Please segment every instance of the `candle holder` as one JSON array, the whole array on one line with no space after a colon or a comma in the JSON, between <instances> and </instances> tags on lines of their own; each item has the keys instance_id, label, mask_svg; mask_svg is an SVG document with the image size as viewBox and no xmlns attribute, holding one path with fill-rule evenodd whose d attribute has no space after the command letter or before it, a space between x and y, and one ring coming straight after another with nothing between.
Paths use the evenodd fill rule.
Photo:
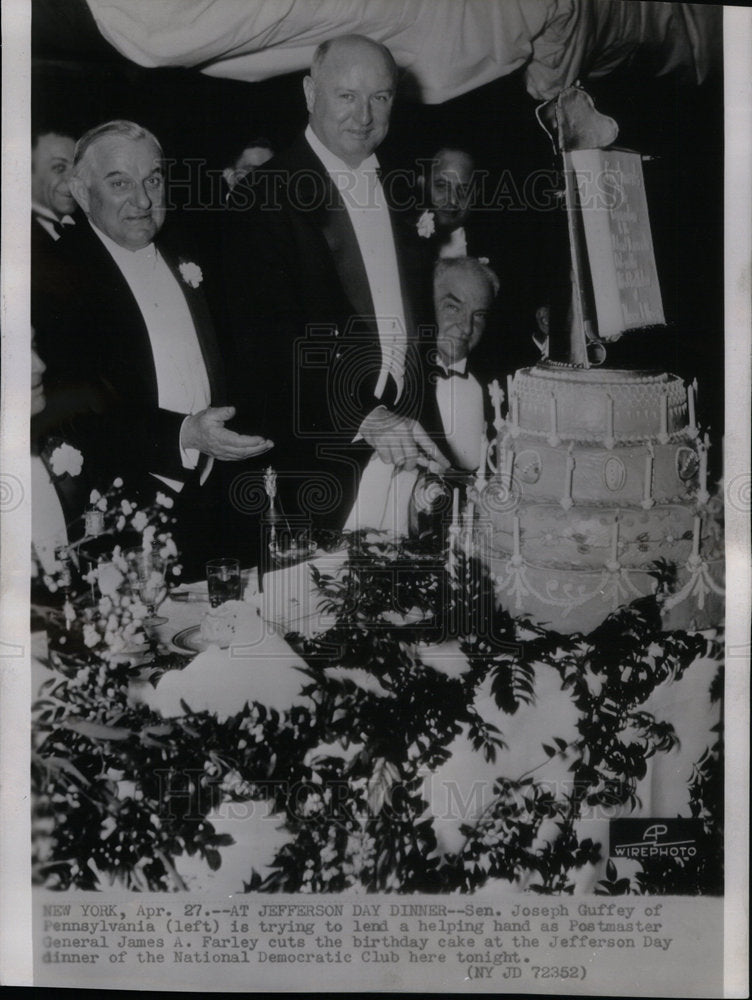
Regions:
<instances>
[{"instance_id":1,"label":"candle holder","mask_svg":"<svg viewBox=\"0 0 752 1000\"><path fill-rule=\"evenodd\" d=\"M572 491L573 483L573 476L576 463L572 453L574 442L570 442L566 459L565 474L565 486L564 495L560 500L560 504L564 510L569 510L573 505Z\"/></svg>"},{"instance_id":2,"label":"candle holder","mask_svg":"<svg viewBox=\"0 0 752 1000\"><path fill-rule=\"evenodd\" d=\"M710 444L709 436L706 432L704 439L698 446L700 458L699 473L699 485L696 497L697 501L702 505L706 504L710 497L707 486L708 452Z\"/></svg>"},{"instance_id":3,"label":"candle holder","mask_svg":"<svg viewBox=\"0 0 752 1000\"><path fill-rule=\"evenodd\" d=\"M669 441L668 428L668 395L666 390L664 389L661 398L660 421L660 431L658 435L658 439L661 444L665 444Z\"/></svg>"},{"instance_id":4,"label":"candle holder","mask_svg":"<svg viewBox=\"0 0 752 1000\"><path fill-rule=\"evenodd\" d=\"M259 573L260 581L265 573L271 569L292 565L308 558L314 554L316 546L308 531L308 525L302 525L296 530L278 508L277 473L270 465L264 472L264 488L269 500L269 507L263 519L268 530L262 534L262 566Z\"/></svg>"},{"instance_id":5,"label":"candle holder","mask_svg":"<svg viewBox=\"0 0 752 1000\"><path fill-rule=\"evenodd\" d=\"M501 415L501 405L504 401L505 395L496 378L488 385L488 390L494 413L493 425L498 435L499 431L505 422ZM511 397L511 388L508 394L508 408ZM508 386L511 387L511 380L511 376L508 376Z\"/></svg>"},{"instance_id":6,"label":"candle holder","mask_svg":"<svg viewBox=\"0 0 752 1000\"><path fill-rule=\"evenodd\" d=\"M648 442L648 445L645 462L645 468L643 488L643 497L641 503L641 507L646 510L652 508L655 503L652 494L652 486L654 459L655 454L652 442Z\"/></svg>"},{"instance_id":7,"label":"candle holder","mask_svg":"<svg viewBox=\"0 0 752 1000\"><path fill-rule=\"evenodd\" d=\"M614 429L614 399L610 394L606 394L605 401L606 433L603 440L604 445L607 449L612 450L615 444Z\"/></svg>"},{"instance_id":8,"label":"candle holder","mask_svg":"<svg viewBox=\"0 0 752 1000\"><path fill-rule=\"evenodd\" d=\"M557 400L555 394L551 392L549 403L550 431L547 440L550 446L556 448L560 443L561 439L558 433Z\"/></svg>"}]
</instances>

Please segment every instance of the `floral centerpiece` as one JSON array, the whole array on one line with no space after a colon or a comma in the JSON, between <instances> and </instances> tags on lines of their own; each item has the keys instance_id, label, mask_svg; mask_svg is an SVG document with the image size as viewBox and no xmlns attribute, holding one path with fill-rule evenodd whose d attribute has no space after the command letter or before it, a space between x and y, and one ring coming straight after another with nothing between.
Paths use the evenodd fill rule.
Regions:
<instances>
[{"instance_id":1,"label":"floral centerpiece","mask_svg":"<svg viewBox=\"0 0 752 1000\"><path fill-rule=\"evenodd\" d=\"M650 759L676 746L674 727L645 708L655 689L678 680L699 655L718 655L716 644L701 635L661 631L658 601L652 596L618 611L592 634L564 636L512 616L494 605L492 582L474 557L459 550L450 573L443 557L413 544L358 532L347 538L347 559L337 571L315 575L322 601L335 623L316 637L287 636L308 664L301 700L283 713L251 700L222 722L205 711L167 719L129 698L128 678L106 658L49 682L36 707L36 742L33 765L37 820L36 879L47 887L90 889L110 885L153 890L187 888L180 873L181 857L194 856L216 871L233 839L210 816L219 806L269 810L280 835L271 860L247 856L245 872L237 872L239 890L299 892L366 891L428 892L475 891L493 879L526 880L529 892L572 892L576 871L603 858L603 845L579 832L578 820L594 808L632 807ZM523 774L498 773L490 802L461 825L459 843L441 848L438 823L421 778L445 765L461 732L479 761L498 765L507 742L504 731L479 708L478 693L487 689L503 721L533 702L545 671L554 676L576 715L575 734L541 733L540 753ZM719 771L722 751L720 738L698 764L690 791L691 811L702 823L701 863L690 873L672 860L637 877L622 874L609 861L599 892L721 892ZM441 638L457 642L465 663L451 675L431 665L426 644ZM572 779L558 789L538 775L544 762L556 758L564 761Z\"/></svg>"},{"instance_id":2,"label":"floral centerpiece","mask_svg":"<svg viewBox=\"0 0 752 1000\"><path fill-rule=\"evenodd\" d=\"M94 489L89 496L89 507L84 516L85 532L82 539L56 550L54 563L42 579L50 594L63 594L62 613L49 615L47 629L51 661L58 669L77 668L83 663L122 661L141 651L146 641L143 624L149 610L143 598L144 586L141 569L144 556L153 553L164 568L165 591L181 575L178 553L170 532L172 499L159 491L153 504L145 506L125 496L123 480L118 477L104 494Z\"/></svg>"}]
</instances>

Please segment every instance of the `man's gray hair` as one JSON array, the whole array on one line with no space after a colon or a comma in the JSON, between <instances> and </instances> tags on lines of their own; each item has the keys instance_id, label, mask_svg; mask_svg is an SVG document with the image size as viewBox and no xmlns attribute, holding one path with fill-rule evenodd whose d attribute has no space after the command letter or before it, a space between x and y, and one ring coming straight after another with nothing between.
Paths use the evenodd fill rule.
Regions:
<instances>
[{"instance_id":1,"label":"man's gray hair","mask_svg":"<svg viewBox=\"0 0 752 1000\"><path fill-rule=\"evenodd\" d=\"M315 50L311 63L310 76L315 80L319 73L328 52L333 46L353 42L364 43L380 51L390 69L393 81L396 87L399 71L398 66L391 52L387 46L364 35L354 34L332 37L320 43Z\"/></svg>"},{"instance_id":2,"label":"man's gray hair","mask_svg":"<svg viewBox=\"0 0 752 1000\"><path fill-rule=\"evenodd\" d=\"M85 133L78 141L75 146L73 162L73 172L76 177L81 173L81 165L89 149L99 140L111 135L123 137L133 140L149 139L153 142L158 151L159 158L164 157L161 145L157 138L148 130L134 122L126 120L112 120L94 127Z\"/></svg>"},{"instance_id":3,"label":"man's gray hair","mask_svg":"<svg viewBox=\"0 0 752 1000\"><path fill-rule=\"evenodd\" d=\"M478 258L470 257L458 257L454 258L440 258L434 266L434 284L448 272L456 270L472 273L487 282L494 299L498 293L500 288L500 280L494 271L485 263Z\"/></svg>"}]
</instances>

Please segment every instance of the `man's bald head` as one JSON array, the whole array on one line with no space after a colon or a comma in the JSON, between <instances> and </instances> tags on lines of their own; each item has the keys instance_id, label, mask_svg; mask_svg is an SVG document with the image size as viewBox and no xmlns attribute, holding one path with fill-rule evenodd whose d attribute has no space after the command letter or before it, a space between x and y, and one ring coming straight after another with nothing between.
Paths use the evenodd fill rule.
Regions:
<instances>
[{"instance_id":1,"label":"man's bald head","mask_svg":"<svg viewBox=\"0 0 752 1000\"><path fill-rule=\"evenodd\" d=\"M393 84L396 90L398 71L398 67L388 47L363 35L349 34L330 39L320 43L314 53L311 66L310 75L315 80L328 55L336 59L357 60L365 54L370 53L381 56L392 75Z\"/></svg>"},{"instance_id":2,"label":"man's bald head","mask_svg":"<svg viewBox=\"0 0 752 1000\"><path fill-rule=\"evenodd\" d=\"M303 81L310 126L323 145L352 168L356 167L376 149L386 136L397 82L397 66L389 50L381 44L361 35L346 35L323 42L315 51L310 74Z\"/></svg>"}]
</instances>

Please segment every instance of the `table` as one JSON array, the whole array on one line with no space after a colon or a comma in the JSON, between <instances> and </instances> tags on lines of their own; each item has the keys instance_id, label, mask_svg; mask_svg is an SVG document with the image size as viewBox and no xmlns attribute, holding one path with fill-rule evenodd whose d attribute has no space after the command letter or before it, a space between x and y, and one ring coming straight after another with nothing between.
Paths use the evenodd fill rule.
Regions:
<instances>
[{"instance_id":1,"label":"table","mask_svg":"<svg viewBox=\"0 0 752 1000\"><path fill-rule=\"evenodd\" d=\"M717 650L700 637L635 629L632 608L623 616L628 630L580 640L549 634L503 614L499 623L515 641L486 652L471 623L443 641L428 641L419 606L374 610L375 619L359 620L364 603L321 610L310 565L300 564L267 576L264 596L248 585L243 626L230 649L209 648L178 669L167 669L156 686L125 671L123 704L110 716L100 694L83 706L96 725L81 724L80 688L71 691L72 731L95 741L80 760L73 742L57 741L49 752L58 757L73 748L72 764L86 767L95 788L102 774L114 775L118 794L105 799L102 815L139 800L149 805L140 826L162 808L150 768L179 777L188 760L223 796L203 818L235 843L219 842L214 864L169 846L176 884L196 891L226 894L252 884L294 891L364 890L465 891L499 882L505 891L591 891L606 877L611 818L642 817L651 825L698 809L690 788L695 766L715 740L721 705L708 694L718 667ZM199 623L209 605L168 599L162 607L169 621L157 631L164 643L182 629ZM347 554L339 551L313 560L331 593ZM603 781L621 773L634 799L603 797ZM635 878L640 865L620 858L618 878ZM364 570L359 579L369 600L378 581ZM636 767L602 762L634 752ZM321 655L321 634L340 647ZM282 638L291 628L301 634L293 647ZM669 723L679 742L669 751ZM188 588L199 598L206 594L201 584ZM160 739L174 748L165 757ZM84 822L78 812L71 830Z\"/></svg>"},{"instance_id":2,"label":"table","mask_svg":"<svg viewBox=\"0 0 752 1000\"><path fill-rule=\"evenodd\" d=\"M477 689L473 704L481 719L501 730L506 746L492 763L474 749L466 723L450 743L448 760L437 767L421 769L422 794L428 804L423 818L432 818L437 840L436 857L460 851L467 838L462 825L476 823L495 799L495 782L501 774L516 781L530 774L556 797L572 789L571 752L548 754L542 745L574 746L578 739L578 710L563 693L560 673L548 663L535 664L535 700L509 715L497 706L488 678ZM248 598L255 625L233 649L199 654L184 671L167 674L148 702L165 714L180 712L181 697L193 708L213 711L221 721L239 709L246 698L255 699L282 712L308 700L301 692L305 662L282 640L280 632L294 626L312 636L332 623L331 617L316 615L316 588L310 584L309 567L301 563L268 580L265 601L249 587ZM720 704L710 702L710 688L719 663L710 655L697 658L678 680L659 685L642 708L674 726L679 743L671 750L649 757L645 775L637 784L638 805L587 809L574 828L580 840L588 838L604 846L600 862L586 865L573 873L576 891L592 892L604 876L608 851L610 820L621 817L655 819L691 816L689 785L696 763L717 738L713 728L720 722ZM275 851L290 837L279 817L270 814L270 800L215 810L208 816L218 830L232 834L236 844L223 850L223 866L213 873L191 859L183 859L177 867L189 886L221 892L237 891L252 866L263 876L270 871ZM423 664L450 678L460 678L470 669L457 639L432 646L420 644L419 651ZM347 679L360 689L389 695L366 669L326 667L323 674ZM162 629L165 637L195 619L204 605L166 603L170 623ZM556 833L554 819L542 824L533 848L542 848ZM641 870L637 861L619 860L619 875L628 877ZM336 739L319 751L348 757L348 748ZM342 553L319 562L319 569L334 571L342 562ZM525 891L535 873L530 871L514 881L513 891Z\"/></svg>"}]
</instances>

